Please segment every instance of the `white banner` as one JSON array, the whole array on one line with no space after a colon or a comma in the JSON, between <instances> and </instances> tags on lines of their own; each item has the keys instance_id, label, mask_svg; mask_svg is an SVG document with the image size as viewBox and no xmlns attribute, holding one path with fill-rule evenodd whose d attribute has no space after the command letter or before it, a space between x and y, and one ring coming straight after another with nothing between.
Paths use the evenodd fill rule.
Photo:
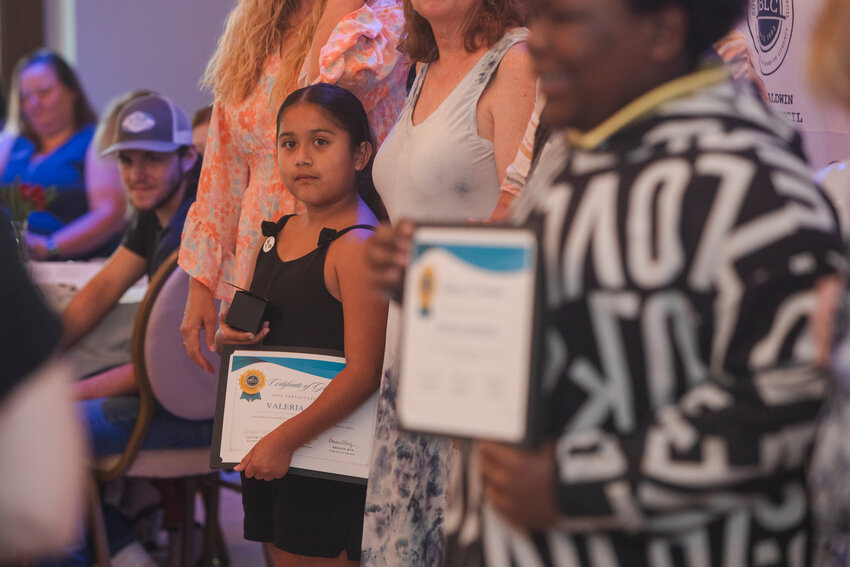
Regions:
<instances>
[{"instance_id":1,"label":"white banner","mask_svg":"<svg viewBox=\"0 0 850 567\"><path fill-rule=\"evenodd\" d=\"M802 134L807 155L813 167L819 169L832 162L850 158L850 111L816 97L809 88L808 69L808 49L813 27L824 0L750 0L746 20L740 24L740 30L746 37L755 66L764 83L772 105L786 114Z\"/></svg>"}]
</instances>

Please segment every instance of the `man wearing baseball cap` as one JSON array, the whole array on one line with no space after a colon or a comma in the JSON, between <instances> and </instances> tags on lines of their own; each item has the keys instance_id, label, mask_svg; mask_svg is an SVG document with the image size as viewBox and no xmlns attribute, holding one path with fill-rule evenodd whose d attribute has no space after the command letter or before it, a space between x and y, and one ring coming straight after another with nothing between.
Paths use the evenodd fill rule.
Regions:
<instances>
[{"instance_id":1,"label":"man wearing baseball cap","mask_svg":"<svg viewBox=\"0 0 850 567\"><path fill-rule=\"evenodd\" d=\"M186 213L195 197L201 162L192 144L191 123L185 111L168 98L155 94L129 100L118 115L114 142L102 154L117 156L122 184L127 192L135 212L125 239L96 276L75 295L62 314L64 326L63 347L71 347L101 321L130 287L146 273L149 278L179 244ZM79 381L73 385L91 431L93 454L99 456L121 452L138 416L139 402L132 364L127 363ZM210 445L213 420L193 421L180 419L157 406L143 448L201 447ZM128 546L132 539L119 541L110 533L110 544L114 565L120 563L116 554L139 545ZM129 558L132 564L147 564Z\"/></svg>"}]
</instances>

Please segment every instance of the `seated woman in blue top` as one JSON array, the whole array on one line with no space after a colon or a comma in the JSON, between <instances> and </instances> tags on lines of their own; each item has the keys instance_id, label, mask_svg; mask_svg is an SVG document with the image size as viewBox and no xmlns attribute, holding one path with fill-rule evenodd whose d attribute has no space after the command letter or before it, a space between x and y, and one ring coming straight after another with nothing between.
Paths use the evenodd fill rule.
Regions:
<instances>
[{"instance_id":1,"label":"seated woman in blue top","mask_svg":"<svg viewBox=\"0 0 850 567\"><path fill-rule=\"evenodd\" d=\"M10 184L16 179L29 184L56 188L56 197L49 204L46 211L32 213L29 218L27 241L32 258L40 260L78 259L109 255L119 243L125 226L126 198L120 184L117 163L100 158L93 146L96 118L74 72L60 56L47 50L39 50L19 60L13 75L7 128L17 134L0 179L0 184Z\"/></svg>"}]
</instances>

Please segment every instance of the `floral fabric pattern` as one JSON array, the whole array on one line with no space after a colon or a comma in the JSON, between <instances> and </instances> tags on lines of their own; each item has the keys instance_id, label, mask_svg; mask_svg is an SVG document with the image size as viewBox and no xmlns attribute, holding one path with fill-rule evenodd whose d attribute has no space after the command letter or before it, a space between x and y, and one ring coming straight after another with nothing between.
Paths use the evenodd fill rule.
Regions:
<instances>
[{"instance_id":1,"label":"floral fabric pattern","mask_svg":"<svg viewBox=\"0 0 850 567\"><path fill-rule=\"evenodd\" d=\"M254 90L245 100L234 104L215 102L197 198L187 218L180 250L179 263L189 274L209 287L217 297L230 301L234 290L228 282L245 288L253 259L253 253L261 237L259 229L263 220L276 219L295 210L296 200L284 187L275 163L275 117L268 103L280 63L279 54L272 54L266 61L263 73ZM403 26L403 12L398 0L374 0L348 15L339 22L321 52L319 74L314 82L332 82L351 90L361 101L367 111L373 131L380 143L393 124L404 102L404 82L408 67L403 56L396 50ZM306 76L303 72L298 87L306 85Z\"/></svg>"},{"instance_id":2,"label":"floral fabric pattern","mask_svg":"<svg viewBox=\"0 0 850 567\"><path fill-rule=\"evenodd\" d=\"M438 566L442 564L444 545L444 512L447 508L446 491L449 476L459 457L459 452L447 438L401 433L396 430L395 407L398 381L392 375L394 371L388 369L382 381L377 417L376 443L371 466L365 514L361 565L371 567L395 567L403 565L413 567Z\"/></svg>"}]
</instances>

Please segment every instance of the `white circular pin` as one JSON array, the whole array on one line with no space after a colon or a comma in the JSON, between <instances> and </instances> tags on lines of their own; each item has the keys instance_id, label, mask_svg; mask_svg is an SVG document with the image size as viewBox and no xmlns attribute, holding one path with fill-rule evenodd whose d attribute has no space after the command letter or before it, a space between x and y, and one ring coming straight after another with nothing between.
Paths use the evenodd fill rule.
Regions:
<instances>
[{"instance_id":1,"label":"white circular pin","mask_svg":"<svg viewBox=\"0 0 850 567\"><path fill-rule=\"evenodd\" d=\"M270 251L274 246L275 244L275 237L273 236L269 236L264 243L263 247L263 251L266 252Z\"/></svg>"}]
</instances>

